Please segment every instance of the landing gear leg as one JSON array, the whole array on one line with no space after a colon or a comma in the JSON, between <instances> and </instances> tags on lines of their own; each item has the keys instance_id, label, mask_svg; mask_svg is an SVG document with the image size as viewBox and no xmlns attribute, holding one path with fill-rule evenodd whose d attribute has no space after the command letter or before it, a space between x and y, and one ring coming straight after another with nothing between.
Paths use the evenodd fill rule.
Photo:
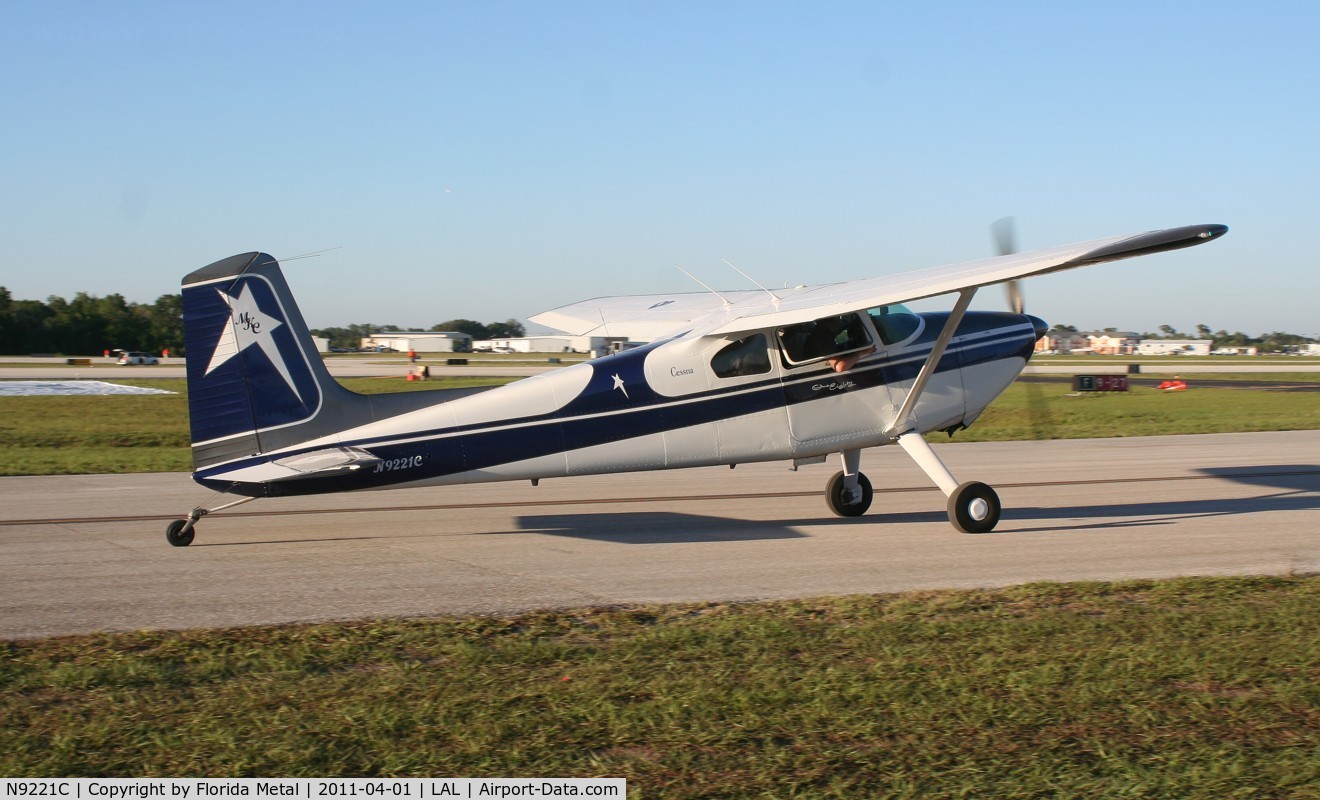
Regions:
<instances>
[{"instance_id":1,"label":"landing gear leg","mask_svg":"<svg viewBox=\"0 0 1320 800\"><path fill-rule=\"evenodd\" d=\"M190 511L186 519L174 520L167 525L166 538L170 545L177 547L186 547L193 542L195 534L195 526L201 517L210 513L234 507L258 498L252 497L243 497L232 502L210 509L199 506Z\"/></svg>"},{"instance_id":2,"label":"landing gear leg","mask_svg":"<svg viewBox=\"0 0 1320 800\"><path fill-rule=\"evenodd\" d=\"M860 450L849 450L842 453L844 470L835 474L827 484L826 497L830 509L838 516L859 516L869 509L873 496L872 486L869 480L860 470Z\"/></svg>"},{"instance_id":3,"label":"landing gear leg","mask_svg":"<svg viewBox=\"0 0 1320 800\"><path fill-rule=\"evenodd\" d=\"M966 533L985 533L994 529L1000 518L1002 507L997 495L990 486L979 482L959 483L940 460L921 434L915 430L898 436L898 442L948 498L947 509L950 521L957 530Z\"/></svg>"}]
</instances>

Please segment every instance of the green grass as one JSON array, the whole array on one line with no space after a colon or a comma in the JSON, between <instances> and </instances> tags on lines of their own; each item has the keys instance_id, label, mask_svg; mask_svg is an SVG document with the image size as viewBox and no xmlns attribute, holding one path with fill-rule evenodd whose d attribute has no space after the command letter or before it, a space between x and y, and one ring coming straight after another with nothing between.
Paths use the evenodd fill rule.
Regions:
<instances>
[{"instance_id":1,"label":"green grass","mask_svg":"<svg viewBox=\"0 0 1320 800\"><path fill-rule=\"evenodd\" d=\"M1133 377L1139 380L1160 381L1172 378L1176 375L1194 385L1198 381L1220 381L1243 382L1302 384L1320 383L1320 373L1310 372L1230 373L1197 373L1193 371L1185 371L1177 373L1144 373ZM1079 369L1077 374L1087 374Z\"/></svg>"},{"instance_id":2,"label":"green grass","mask_svg":"<svg viewBox=\"0 0 1320 800\"><path fill-rule=\"evenodd\" d=\"M93 374L82 376L88 378L104 375L123 375L122 368L99 356L93 357L91 366L77 365L71 365L60 362L28 361L4 361L0 355L0 366L8 369L21 368L66 370L70 372L81 372L85 373L90 369L94 370ZM130 369L137 371L149 372L162 365L133 365ZM115 371L103 373L96 368L105 368Z\"/></svg>"},{"instance_id":3,"label":"green grass","mask_svg":"<svg viewBox=\"0 0 1320 800\"><path fill-rule=\"evenodd\" d=\"M623 776L635 797L1315 798L1320 785L1320 578L1224 578L1112 584L1034 585L1001 590L934 592L753 604L689 605L531 614L510 618L473 617L185 632L84 636L0 643L0 774L7 776L182 775Z\"/></svg>"},{"instance_id":4,"label":"green grass","mask_svg":"<svg viewBox=\"0 0 1320 800\"><path fill-rule=\"evenodd\" d=\"M1091 438L1259 431L1320 429L1320 397L1313 393L1224 388L1196 388L1193 381L1190 391L1169 393L1146 387L1135 387L1126 393L1073 394L1068 383L1016 383L1003 393L970 428L955 435L957 441L984 441ZM932 434L932 441L945 441L944 434Z\"/></svg>"},{"instance_id":5,"label":"green grass","mask_svg":"<svg viewBox=\"0 0 1320 800\"><path fill-rule=\"evenodd\" d=\"M191 470L186 393L183 379L143 380L117 380L122 384L164 389L180 393L170 395L0 397L0 441L6 443L0 461L0 475L39 475L77 473L104 473Z\"/></svg>"},{"instance_id":6,"label":"green grass","mask_svg":"<svg viewBox=\"0 0 1320 800\"><path fill-rule=\"evenodd\" d=\"M1292 356L1279 354L1251 356L1158 356L1136 355L1116 356L1115 355L1035 355L1032 359L1032 365L1089 365L1097 369L1111 371L1122 371L1129 363L1152 364L1171 364L1186 365L1189 370L1194 369L1197 364L1236 365L1276 364L1283 365L1320 365L1320 358L1312 356Z\"/></svg>"},{"instance_id":7,"label":"green grass","mask_svg":"<svg viewBox=\"0 0 1320 800\"><path fill-rule=\"evenodd\" d=\"M1280 430L1320 429L1320 405L1315 394L1224 388L1197 388L1193 379L1191 392L1163 393L1148 387L1134 387L1129 393L1073 396L1067 383L1013 384L970 429L957 433L956 441L975 441L1132 436ZM136 379L117 382L177 391L178 395L39 397L0 397L0 440L6 444L0 462L0 475L38 475L190 470L186 391L183 379ZM351 378L341 381L348 387L362 393L409 391L507 383L513 378L442 378L410 383L397 378ZM931 434L932 442L948 441L944 434Z\"/></svg>"},{"instance_id":8,"label":"green grass","mask_svg":"<svg viewBox=\"0 0 1320 800\"><path fill-rule=\"evenodd\" d=\"M175 471L191 471L186 385L184 379L116 379L114 383L164 389L178 394L164 395L0 397L0 442L5 443L0 460L0 476ZM512 378L435 378L424 382L409 382L396 378L348 378L340 382L361 394L503 384Z\"/></svg>"}]
</instances>

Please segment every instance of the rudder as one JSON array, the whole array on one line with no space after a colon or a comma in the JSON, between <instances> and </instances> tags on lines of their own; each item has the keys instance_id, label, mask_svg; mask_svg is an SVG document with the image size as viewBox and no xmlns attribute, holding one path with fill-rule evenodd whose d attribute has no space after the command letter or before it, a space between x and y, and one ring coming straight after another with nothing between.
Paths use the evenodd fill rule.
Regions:
<instances>
[{"instance_id":1,"label":"rudder","mask_svg":"<svg viewBox=\"0 0 1320 800\"><path fill-rule=\"evenodd\" d=\"M182 282L182 291L191 436L196 469L239 457L251 456L314 437L323 426L316 423L327 400L340 393L357 398L330 378L275 258L262 252L251 252L224 259L187 275Z\"/></svg>"}]
</instances>

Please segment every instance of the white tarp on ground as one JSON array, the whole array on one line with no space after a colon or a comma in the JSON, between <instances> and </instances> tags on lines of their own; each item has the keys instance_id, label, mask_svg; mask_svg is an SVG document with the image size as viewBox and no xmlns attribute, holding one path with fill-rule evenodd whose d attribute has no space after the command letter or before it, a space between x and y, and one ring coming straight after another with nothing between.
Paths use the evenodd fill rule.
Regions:
<instances>
[{"instance_id":1,"label":"white tarp on ground","mask_svg":"<svg viewBox=\"0 0 1320 800\"><path fill-rule=\"evenodd\" d=\"M120 385L99 381L82 380L64 381L23 381L0 381L0 396L83 395L163 394L177 394L167 390Z\"/></svg>"}]
</instances>

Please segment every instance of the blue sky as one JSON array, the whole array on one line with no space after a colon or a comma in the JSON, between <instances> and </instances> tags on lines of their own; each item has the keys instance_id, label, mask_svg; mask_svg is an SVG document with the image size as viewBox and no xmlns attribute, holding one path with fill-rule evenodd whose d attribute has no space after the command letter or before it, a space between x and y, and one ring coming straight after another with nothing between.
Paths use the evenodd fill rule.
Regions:
<instances>
[{"instance_id":1,"label":"blue sky","mask_svg":"<svg viewBox=\"0 0 1320 800\"><path fill-rule=\"evenodd\" d=\"M599 295L695 290L675 262L720 288L747 287L721 260L726 257L767 285L832 282L984 257L991 252L989 224L1016 215L1023 250L1195 222L1228 224L1231 234L1204 247L1036 278L1025 285L1029 310L1055 323L1152 331L1162 324L1320 335L1320 263L1308 238L1320 225L1320 6L1310 3L503 2L53 2L8 4L0 37L4 123L0 128L0 236L5 244L0 282L22 299L118 292L141 302L175 290L182 275L228 255L260 248L281 258L338 247L285 269L312 326L368 322L424 327L459 316L492 322ZM1002 292L986 290L975 307L1004 308Z\"/></svg>"}]
</instances>

